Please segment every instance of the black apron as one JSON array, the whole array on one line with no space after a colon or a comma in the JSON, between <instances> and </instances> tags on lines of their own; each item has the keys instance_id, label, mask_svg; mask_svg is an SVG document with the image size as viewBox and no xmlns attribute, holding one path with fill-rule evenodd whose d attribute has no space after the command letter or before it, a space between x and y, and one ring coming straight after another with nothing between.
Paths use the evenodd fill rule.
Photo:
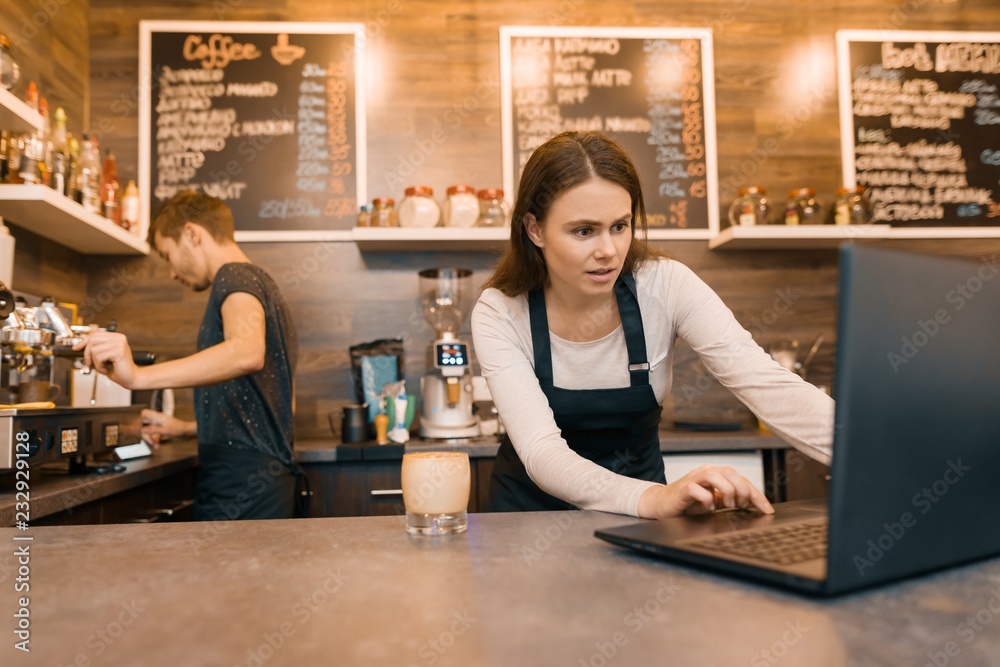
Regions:
<instances>
[{"instance_id":1,"label":"black apron","mask_svg":"<svg viewBox=\"0 0 1000 667\"><path fill-rule=\"evenodd\" d=\"M199 445L199 472L195 491L194 520L199 521L269 519L292 518L296 512L296 472L272 457L258 451Z\"/></svg>"},{"instance_id":2,"label":"black apron","mask_svg":"<svg viewBox=\"0 0 1000 667\"><path fill-rule=\"evenodd\" d=\"M622 274L614 287L629 357L630 386L625 388L572 390L553 386L552 358L544 296L541 290L532 291L528 297L535 372L563 437L571 449L581 456L611 471L637 479L665 483L664 465L659 445L658 426L661 419L661 408L649 383L649 370L641 314L639 309L634 278L631 274ZM534 511L577 509L568 503L544 492L530 479L509 438L505 436L500 446L491 478L485 512ZM506 419L517 419L516 414Z\"/></svg>"}]
</instances>

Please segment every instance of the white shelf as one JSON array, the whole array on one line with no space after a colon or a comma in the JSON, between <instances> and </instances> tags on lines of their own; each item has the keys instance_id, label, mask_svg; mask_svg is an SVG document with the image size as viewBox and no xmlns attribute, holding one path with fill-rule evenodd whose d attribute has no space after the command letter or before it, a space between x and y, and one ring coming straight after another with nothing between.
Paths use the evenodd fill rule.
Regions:
<instances>
[{"instance_id":1,"label":"white shelf","mask_svg":"<svg viewBox=\"0 0 1000 667\"><path fill-rule=\"evenodd\" d=\"M352 230L353 239L361 251L454 251L477 250L501 250L510 236L510 227L490 228L461 228L445 227L423 228L400 228L357 227Z\"/></svg>"},{"instance_id":2,"label":"white shelf","mask_svg":"<svg viewBox=\"0 0 1000 667\"><path fill-rule=\"evenodd\" d=\"M847 241L858 240L952 239L1000 238L1000 226L992 227L928 227L894 228L888 225L803 225L797 226L764 225L760 226L736 226L727 228L709 241L709 248L717 249L832 249Z\"/></svg>"},{"instance_id":3,"label":"white shelf","mask_svg":"<svg viewBox=\"0 0 1000 667\"><path fill-rule=\"evenodd\" d=\"M712 238L712 231L707 229L696 229L694 230L648 227L646 241L666 241L689 240L706 240ZM637 231L637 236L642 234Z\"/></svg>"},{"instance_id":4,"label":"white shelf","mask_svg":"<svg viewBox=\"0 0 1000 667\"><path fill-rule=\"evenodd\" d=\"M145 255L149 253L149 247L145 240L118 226L108 219L88 211L84 207L67 197L44 185L23 185L1 184L0 189L0 214L6 223L20 227L84 254Z\"/></svg>"},{"instance_id":5,"label":"white shelf","mask_svg":"<svg viewBox=\"0 0 1000 667\"><path fill-rule=\"evenodd\" d=\"M465 251L474 250L501 251L510 237L510 227L490 228L451 228L445 227L423 228L387 228L357 227L352 230L353 239L362 251ZM705 230L648 229L648 241L686 239L703 240L707 238Z\"/></svg>"},{"instance_id":6,"label":"white shelf","mask_svg":"<svg viewBox=\"0 0 1000 667\"><path fill-rule=\"evenodd\" d=\"M19 132L33 132L43 128L43 119L40 113L30 108L27 104L5 89L0 88L0 129L4 129Z\"/></svg>"},{"instance_id":7,"label":"white shelf","mask_svg":"<svg viewBox=\"0 0 1000 667\"><path fill-rule=\"evenodd\" d=\"M894 228L890 229L885 238L890 239L957 239L1000 238L1000 226L990 227L956 227Z\"/></svg>"},{"instance_id":8,"label":"white shelf","mask_svg":"<svg viewBox=\"0 0 1000 667\"><path fill-rule=\"evenodd\" d=\"M354 238L350 230L325 230L269 231L236 230L234 239L239 243L254 243L258 242L285 243L315 242L322 243L353 242Z\"/></svg>"}]
</instances>

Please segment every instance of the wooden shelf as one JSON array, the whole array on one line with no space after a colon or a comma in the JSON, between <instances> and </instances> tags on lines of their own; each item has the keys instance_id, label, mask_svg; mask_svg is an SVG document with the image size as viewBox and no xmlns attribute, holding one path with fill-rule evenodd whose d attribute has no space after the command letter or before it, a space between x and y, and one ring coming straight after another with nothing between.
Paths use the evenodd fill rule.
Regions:
<instances>
[{"instance_id":1,"label":"wooden shelf","mask_svg":"<svg viewBox=\"0 0 1000 667\"><path fill-rule=\"evenodd\" d=\"M67 197L43 185L21 185L1 184L0 189L0 214L6 223L20 227L84 254L145 255L149 253L149 247L145 240L120 227L103 217L88 211L84 207Z\"/></svg>"},{"instance_id":2,"label":"wooden shelf","mask_svg":"<svg viewBox=\"0 0 1000 667\"><path fill-rule=\"evenodd\" d=\"M40 113L30 108L27 104L5 89L0 88L0 128L17 132L34 132L43 128L43 119Z\"/></svg>"},{"instance_id":3,"label":"wooden shelf","mask_svg":"<svg viewBox=\"0 0 1000 667\"><path fill-rule=\"evenodd\" d=\"M779 225L728 227L708 242L711 249L832 249L847 241L858 240L952 239L987 238L1000 238L1000 227L930 227L894 228L888 225L854 225L848 226L818 225L785 226Z\"/></svg>"},{"instance_id":4,"label":"wooden shelf","mask_svg":"<svg viewBox=\"0 0 1000 667\"><path fill-rule=\"evenodd\" d=\"M452 228L446 227L424 228L385 228L357 227L352 230L353 239L361 251L440 251L501 250L510 236L510 227L490 228Z\"/></svg>"}]
</instances>

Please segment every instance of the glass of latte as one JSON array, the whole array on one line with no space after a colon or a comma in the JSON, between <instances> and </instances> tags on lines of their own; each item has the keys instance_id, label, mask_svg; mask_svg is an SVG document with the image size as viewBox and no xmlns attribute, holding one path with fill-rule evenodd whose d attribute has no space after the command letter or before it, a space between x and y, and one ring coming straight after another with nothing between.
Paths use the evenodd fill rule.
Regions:
<instances>
[{"instance_id":1,"label":"glass of latte","mask_svg":"<svg viewBox=\"0 0 1000 667\"><path fill-rule=\"evenodd\" d=\"M469 500L471 477L468 453L461 452L417 452L404 454L402 462L401 478L406 517L406 526L409 533L417 535L443 535L464 532L467 528L467 509Z\"/></svg>"}]
</instances>

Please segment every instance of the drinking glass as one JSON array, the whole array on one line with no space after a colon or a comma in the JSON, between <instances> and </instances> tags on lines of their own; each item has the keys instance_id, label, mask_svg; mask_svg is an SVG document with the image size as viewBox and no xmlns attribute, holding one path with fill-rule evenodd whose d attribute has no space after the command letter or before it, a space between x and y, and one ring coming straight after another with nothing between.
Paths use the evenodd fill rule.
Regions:
<instances>
[{"instance_id":1,"label":"drinking glass","mask_svg":"<svg viewBox=\"0 0 1000 667\"><path fill-rule=\"evenodd\" d=\"M406 528L408 533L416 535L444 535L464 532L467 528L467 510L470 492L471 474L468 454L463 452L412 452L404 454L402 462L401 481L406 517Z\"/></svg>"}]
</instances>

